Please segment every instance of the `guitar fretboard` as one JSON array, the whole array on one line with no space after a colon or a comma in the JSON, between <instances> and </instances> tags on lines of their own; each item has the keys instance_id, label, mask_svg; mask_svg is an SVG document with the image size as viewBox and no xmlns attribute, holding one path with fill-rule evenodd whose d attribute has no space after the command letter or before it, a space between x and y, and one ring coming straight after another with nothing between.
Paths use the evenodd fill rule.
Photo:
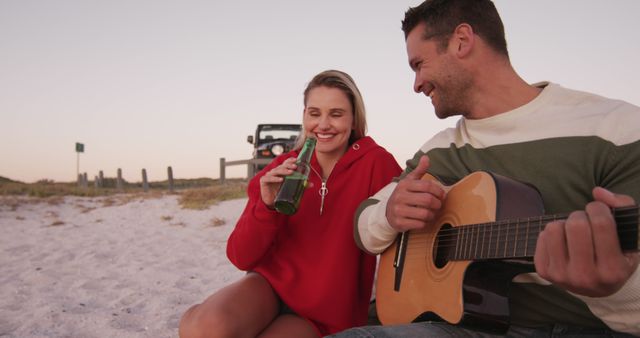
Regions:
<instances>
[{"instance_id":1,"label":"guitar fretboard","mask_svg":"<svg viewBox=\"0 0 640 338\"><path fill-rule=\"evenodd\" d=\"M461 226L453 228L444 228L438 233L436 247L440 257L444 257L448 260L472 260L518 258L533 257L536 247L537 239L547 223L568 218L569 214L560 214L556 215L550 215ZM611 209L617 225L617 230L622 251L637 251L640 246L640 235L638 227L639 221L638 206Z\"/></svg>"}]
</instances>

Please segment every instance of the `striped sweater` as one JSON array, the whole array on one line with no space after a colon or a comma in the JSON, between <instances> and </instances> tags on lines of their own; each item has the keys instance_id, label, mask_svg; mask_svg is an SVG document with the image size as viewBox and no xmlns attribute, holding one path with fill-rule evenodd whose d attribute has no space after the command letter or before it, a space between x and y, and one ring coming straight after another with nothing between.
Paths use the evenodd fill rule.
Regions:
<instances>
[{"instance_id":1,"label":"striped sweater","mask_svg":"<svg viewBox=\"0 0 640 338\"><path fill-rule=\"evenodd\" d=\"M640 203L640 108L628 103L578 91L570 90L553 83L540 83L543 90L534 100L514 110L488 118L478 120L460 119L455 128L446 129L427 141L408 163L403 176L415 168L421 156L426 154L431 158L429 173L450 184L477 170L485 170L533 185L539 190L547 215L582 209L592 200L591 189L598 185L617 193L630 195ZM534 273L515 277L510 293L511 320L513 324L531 327L554 323L591 327L606 325L615 330L640 335L640 272L636 271L622 289L609 297L591 298L570 294L549 284ZM389 224L385 215L387 201L397 183L397 179L362 204L356 216L356 242L364 249L373 253L382 252L395 238L397 233Z\"/></svg>"}]
</instances>

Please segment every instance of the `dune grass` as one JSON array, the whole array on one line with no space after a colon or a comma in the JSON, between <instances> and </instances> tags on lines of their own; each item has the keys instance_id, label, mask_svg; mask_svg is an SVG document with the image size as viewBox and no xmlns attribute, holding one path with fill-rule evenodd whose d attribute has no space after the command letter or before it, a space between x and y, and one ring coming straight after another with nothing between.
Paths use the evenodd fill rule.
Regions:
<instances>
[{"instance_id":1,"label":"dune grass","mask_svg":"<svg viewBox=\"0 0 640 338\"><path fill-rule=\"evenodd\" d=\"M0 180L0 195L7 196L28 196L32 197L45 198L53 196L65 196L69 195L76 196L102 196L115 193L114 189L105 188L101 189L85 188L79 187L74 183L58 183L48 180L41 180L35 183L25 183L9 180Z\"/></svg>"},{"instance_id":2,"label":"dune grass","mask_svg":"<svg viewBox=\"0 0 640 338\"><path fill-rule=\"evenodd\" d=\"M48 199L65 196L97 197L102 196L123 195L134 196L138 198L154 198L161 197L167 194L174 194L179 195L179 202L182 207L188 209L205 209L222 201L246 197L247 179L227 179L223 185L217 180L207 178L187 179L174 179L174 192L168 191L169 185L167 181L149 182L149 190L145 192L141 183L132 183L124 182L122 190L115 188L115 179L105 178L103 186L98 188L91 182L85 187L80 187L75 183L56 182L49 180L43 180L33 183L25 183L11 180L0 176L0 196L10 196L33 197L41 199Z\"/></svg>"},{"instance_id":3,"label":"dune grass","mask_svg":"<svg viewBox=\"0 0 640 338\"><path fill-rule=\"evenodd\" d=\"M182 192L179 201L180 205L184 208L191 209L205 209L222 201L246 197L247 182L244 180L227 180L226 184L220 184L207 187L189 189Z\"/></svg>"}]
</instances>

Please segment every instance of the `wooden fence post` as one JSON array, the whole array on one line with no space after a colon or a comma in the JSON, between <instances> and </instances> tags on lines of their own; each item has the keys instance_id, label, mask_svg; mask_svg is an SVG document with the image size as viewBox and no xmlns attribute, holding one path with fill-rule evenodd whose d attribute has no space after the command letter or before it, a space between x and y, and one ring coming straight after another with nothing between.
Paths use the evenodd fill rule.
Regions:
<instances>
[{"instance_id":1,"label":"wooden fence post","mask_svg":"<svg viewBox=\"0 0 640 338\"><path fill-rule=\"evenodd\" d=\"M104 175L102 170L100 170L99 173L99 177L98 186L100 187L104 187Z\"/></svg>"},{"instance_id":2,"label":"wooden fence post","mask_svg":"<svg viewBox=\"0 0 640 338\"><path fill-rule=\"evenodd\" d=\"M148 192L149 187L147 179L147 176L146 169L142 169L142 174L143 186L143 190L144 192Z\"/></svg>"},{"instance_id":3,"label":"wooden fence post","mask_svg":"<svg viewBox=\"0 0 640 338\"><path fill-rule=\"evenodd\" d=\"M117 176L116 187L118 190L122 190L123 189L122 172L122 171L119 167L117 170Z\"/></svg>"},{"instance_id":4,"label":"wooden fence post","mask_svg":"<svg viewBox=\"0 0 640 338\"><path fill-rule=\"evenodd\" d=\"M251 163L250 163L248 164L247 165L247 179L250 180L255 174L255 165Z\"/></svg>"},{"instance_id":5,"label":"wooden fence post","mask_svg":"<svg viewBox=\"0 0 640 338\"><path fill-rule=\"evenodd\" d=\"M223 157L224 158L220 158L220 184L223 184L225 181L225 168L226 170L225 158Z\"/></svg>"},{"instance_id":6,"label":"wooden fence post","mask_svg":"<svg viewBox=\"0 0 640 338\"><path fill-rule=\"evenodd\" d=\"M170 165L167 170L168 172L168 188L170 192L173 192L174 190L174 184L173 177L172 168Z\"/></svg>"}]
</instances>

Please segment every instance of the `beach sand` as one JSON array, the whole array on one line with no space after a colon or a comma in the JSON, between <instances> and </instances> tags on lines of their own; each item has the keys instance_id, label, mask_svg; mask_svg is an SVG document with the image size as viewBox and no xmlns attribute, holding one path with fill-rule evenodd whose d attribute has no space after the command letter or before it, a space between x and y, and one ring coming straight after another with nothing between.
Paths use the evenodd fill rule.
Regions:
<instances>
[{"instance_id":1,"label":"beach sand","mask_svg":"<svg viewBox=\"0 0 640 338\"><path fill-rule=\"evenodd\" d=\"M244 275L227 260L225 252L226 241L246 203L246 199L229 200L205 210L181 210L177 195L165 195L151 198L125 195L98 198L62 197L44 200L21 197L0 197L0 337L101 337L177 337L178 321L185 310L220 288Z\"/></svg>"}]
</instances>

